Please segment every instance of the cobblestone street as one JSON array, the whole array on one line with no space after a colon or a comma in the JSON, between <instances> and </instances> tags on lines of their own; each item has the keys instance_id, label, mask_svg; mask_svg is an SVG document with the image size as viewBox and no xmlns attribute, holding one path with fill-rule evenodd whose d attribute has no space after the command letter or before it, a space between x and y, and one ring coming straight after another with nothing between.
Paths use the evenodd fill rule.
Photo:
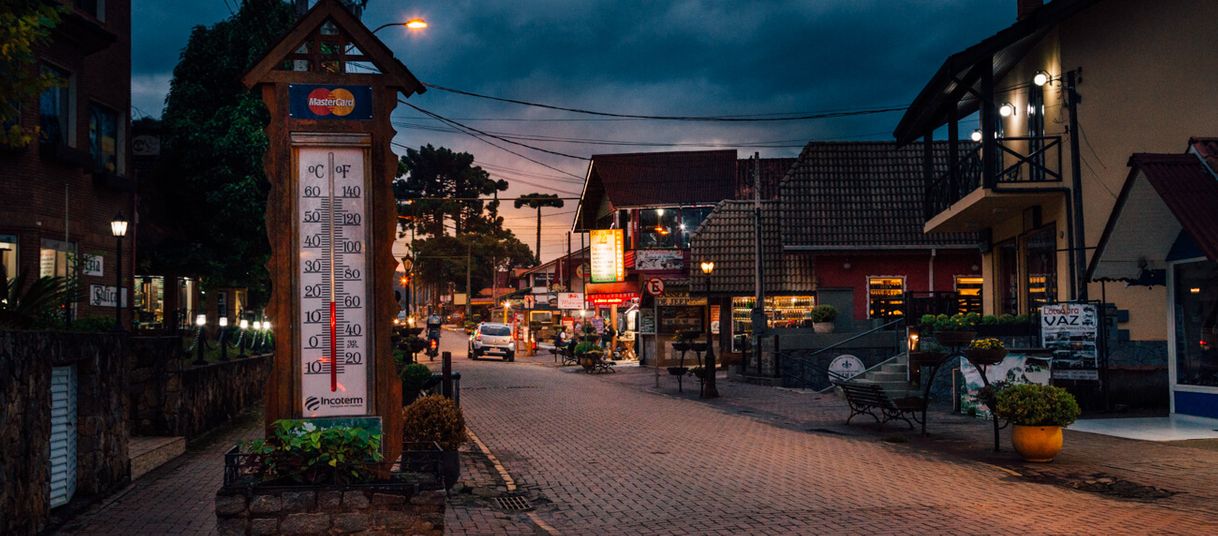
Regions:
<instances>
[{"instance_id":1,"label":"cobblestone street","mask_svg":"<svg viewBox=\"0 0 1218 536\"><path fill-rule=\"evenodd\" d=\"M1007 467L911 445L883 441L896 435L871 435L867 426L854 426L862 433L842 435L831 428L810 432L798 421L798 408L779 402L809 395L792 395L780 390L728 383L720 386L726 400L713 404L653 393L651 371L623 369L618 374L598 377L550 367L548 354L515 362L457 360L454 368L463 372L462 401L469 424L536 506L536 517L555 532L564 534L915 533L1078 533L1081 526L1094 533L1212 533L1218 529L1218 516L1213 509L1196 510L1197 503L1212 502L1186 493L1154 503L1118 499L1032 481ZM769 415L731 402L732 396L759 392L773 394ZM456 522L447 527L452 534L483 534L486 528ZM1139 457L1135 443L1109 453L1117 467L1123 457ZM1180 452L1180 458L1213 453L1157 445ZM845 417L827 408L833 419ZM761 406L767 399L750 399Z\"/></svg>"}]
</instances>

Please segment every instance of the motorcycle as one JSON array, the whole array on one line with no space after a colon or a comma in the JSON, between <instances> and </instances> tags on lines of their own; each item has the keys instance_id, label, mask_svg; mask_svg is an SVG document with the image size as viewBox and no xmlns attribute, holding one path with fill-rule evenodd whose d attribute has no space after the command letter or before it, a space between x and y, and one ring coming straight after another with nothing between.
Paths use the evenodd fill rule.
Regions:
<instances>
[{"instance_id":1,"label":"motorcycle","mask_svg":"<svg viewBox=\"0 0 1218 536\"><path fill-rule=\"evenodd\" d=\"M429 359L429 361L433 361L439 354L439 350L438 348L440 335L438 330L429 332L425 352Z\"/></svg>"}]
</instances>

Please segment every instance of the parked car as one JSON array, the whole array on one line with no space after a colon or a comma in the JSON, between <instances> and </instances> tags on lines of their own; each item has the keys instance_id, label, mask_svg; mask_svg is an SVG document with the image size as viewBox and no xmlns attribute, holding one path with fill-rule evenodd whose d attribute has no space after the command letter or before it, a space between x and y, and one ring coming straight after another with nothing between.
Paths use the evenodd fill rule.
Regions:
<instances>
[{"instance_id":1,"label":"parked car","mask_svg":"<svg viewBox=\"0 0 1218 536\"><path fill-rule=\"evenodd\" d=\"M514 360L516 346L513 340L511 327L505 324L484 322L479 324L474 330L470 337L468 358L476 359L490 353L502 355L505 360L510 362Z\"/></svg>"}]
</instances>

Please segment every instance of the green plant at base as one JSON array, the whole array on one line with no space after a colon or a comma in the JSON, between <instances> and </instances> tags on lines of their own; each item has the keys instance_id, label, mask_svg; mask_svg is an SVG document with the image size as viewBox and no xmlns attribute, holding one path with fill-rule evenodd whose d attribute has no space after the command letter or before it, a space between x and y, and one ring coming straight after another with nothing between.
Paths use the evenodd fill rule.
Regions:
<instances>
[{"instance_id":1,"label":"green plant at base","mask_svg":"<svg viewBox=\"0 0 1218 536\"><path fill-rule=\"evenodd\" d=\"M403 383L405 388L421 389L424 383L432 377L432 372L427 366L419 363L411 363L402 368L399 375Z\"/></svg>"},{"instance_id":2,"label":"green plant at base","mask_svg":"<svg viewBox=\"0 0 1218 536\"><path fill-rule=\"evenodd\" d=\"M958 313L954 315L941 314L937 315L923 315L920 319L921 324L925 327L929 328L933 331L955 331L970 330L982 323L983 319L978 313L968 313L966 314Z\"/></svg>"},{"instance_id":3,"label":"green plant at base","mask_svg":"<svg viewBox=\"0 0 1218 536\"><path fill-rule=\"evenodd\" d=\"M27 329L43 324L53 324L57 318L59 309L70 294L67 279L60 277L40 277L27 284L29 277L26 272L21 272L17 277L6 280L0 277L0 328L11 329Z\"/></svg>"},{"instance_id":4,"label":"green plant at base","mask_svg":"<svg viewBox=\"0 0 1218 536\"><path fill-rule=\"evenodd\" d=\"M822 304L814 307L810 314L812 322L817 323L827 323L834 322L838 314L838 310L834 306L827 304Z\"/></svg>"},{"instance_id":5,"label":"green plant at base","mask_svg":"<svg viewBox=\"0 0 1218 536\"><path fill-rule=\"evenodd\" d=\"M591 342L581 342L575 347L574 352L576 355L580 355L596 353L603 353L602 348L597 343Z\"/></svg>"},{"instance_id":6,"label":"green plant at base","mask_svg":"<svg viewBox=\"0 0 1218 536\"><path fill-rule=\"evenodd\" d=\"M276 480L286 478L299 482L314 484L345 484L370 480L372 476L371 466L383 460L381 449L382 434L374 434L363 428L346 426L320 427L306 420L285 420L275 421L272 427L272 437L267 440L255 440L246 444L246 452L263 455L264 480Z\"/></svg>"},{"instance_id":7,"label":"green plant at base","mask_svg":"<svg viewBox=\"0 0 1218 536\"><path fill-rule=\"evenodd\" d=\"M1073 395L1061 387L1036 384L1015 384L997 391L995 412L1000 416L1018 425L1031 426L1068 426L1076 420L1081 411Z\"/></svg>"},{"instance_id":8,"label":"green plant at base","mask_svg":"<svg viewBox=\"0 0 1218 536\"><path fill-rule=\"evenodd\" d=\"M969 343L968 348L978 350L1001 350L1005 349L1005 345L1000 339L991 337L979 338L973 340Z\"/></svg>"},{"instance_id":9,"label":"green plant at base","mask_svg":"<svg viewBox=\"0 0 1218 536\"><path fill-rule=\"evenodd\" d=\"M462 412L451 400L440 395L433 395L420 398L402 410L405 423L405 441L410 442L435 442L444 450L455 450L468 439Z\"/></svg>"}]
</instances>

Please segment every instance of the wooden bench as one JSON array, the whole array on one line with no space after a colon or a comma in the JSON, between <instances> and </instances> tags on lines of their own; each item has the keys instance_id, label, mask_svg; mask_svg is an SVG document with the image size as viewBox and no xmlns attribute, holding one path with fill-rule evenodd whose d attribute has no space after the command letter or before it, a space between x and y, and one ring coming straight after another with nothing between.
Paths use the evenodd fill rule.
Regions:
<instances>
[{"instance_id":1,"label":"wooden bench","mask_svg":"<svg viewBox=\"0 0 1218 536\"><path fill-rule=\"evenodd\" d=\"M892 420L903 420L912 430L915 426L906 415L913 417L914 421L919 421L919 414L922 410L922 400L918 397L909 397L895 400L890 398L880 385L849 382L834 381L833 384L842 390L852 414L847 419L846 424L850 423L853 417L865 414L873 417L882 429L884 424Z\"/></svg>"}]
</instances>

